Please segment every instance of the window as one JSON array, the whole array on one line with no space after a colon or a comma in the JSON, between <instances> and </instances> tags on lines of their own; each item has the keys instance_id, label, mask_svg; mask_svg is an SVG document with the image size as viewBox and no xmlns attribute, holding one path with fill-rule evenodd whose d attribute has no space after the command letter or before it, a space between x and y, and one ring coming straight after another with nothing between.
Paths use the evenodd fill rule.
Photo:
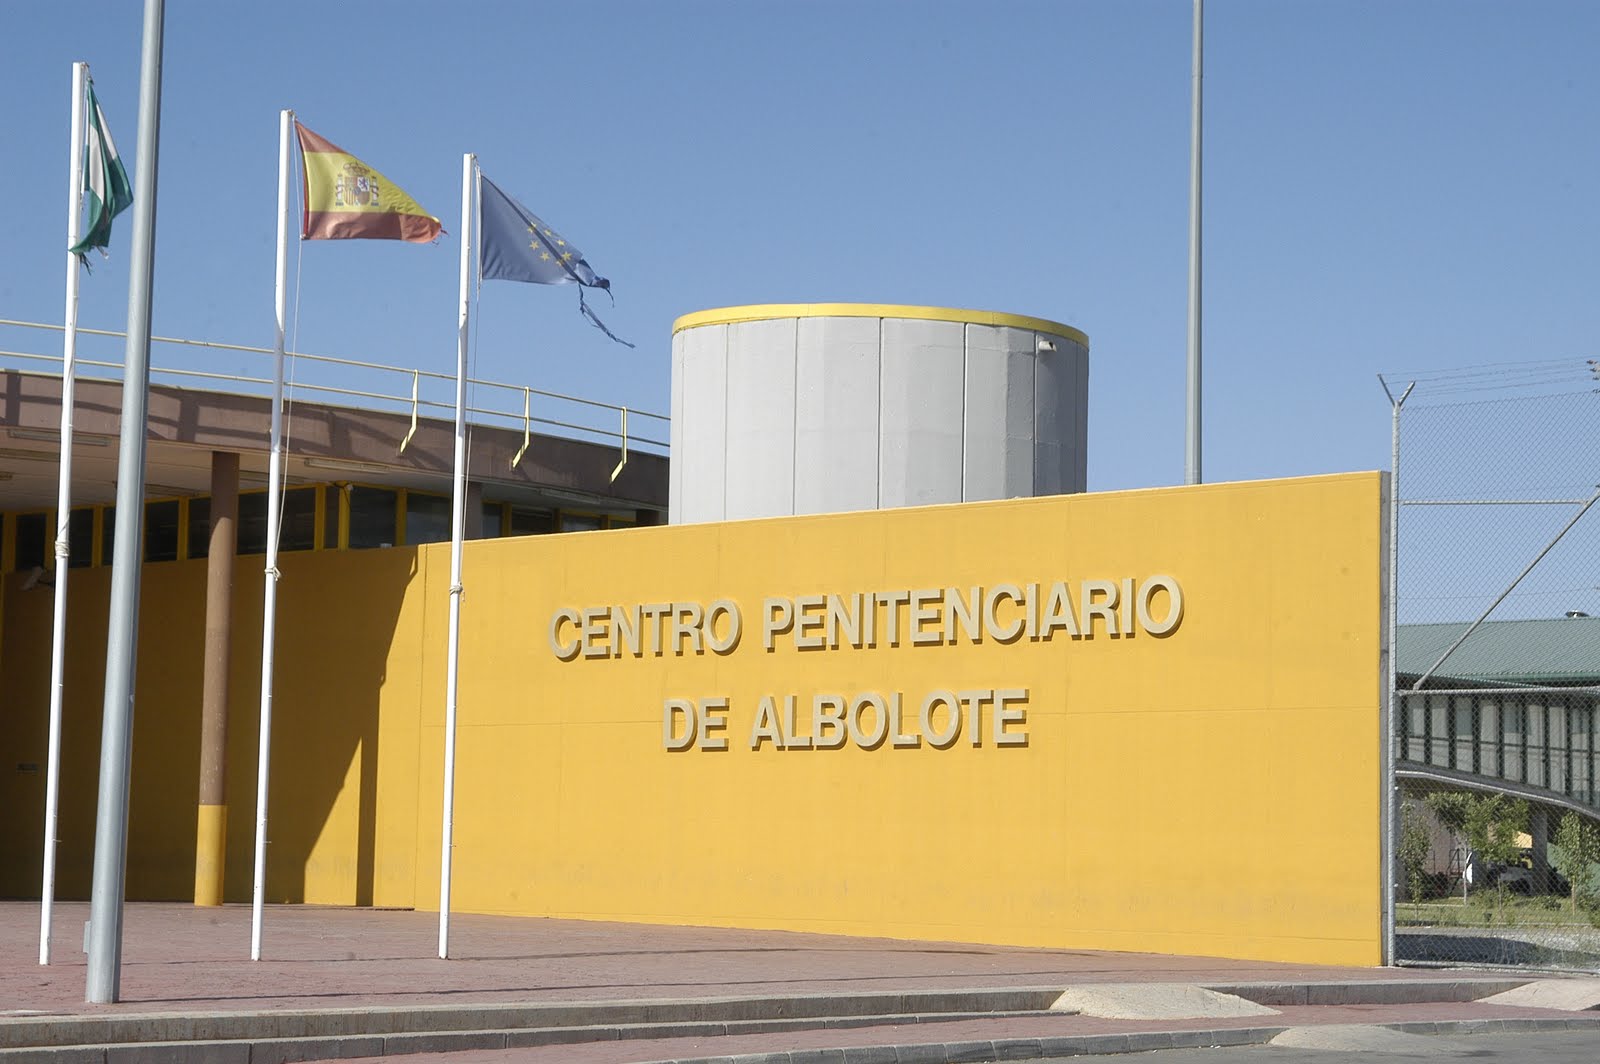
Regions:
<instances>
[{"instance_id":1,"label":"window","mask_svg":"<svg viewBox=\"0 0 1600 1064\"><path fill-rule=\"evenodd\" d=\"M69 520L69 543L70 551L69 568L85 568L91 566L93 561L94 510L91 506L72 511Z\"/></svg>"},{"instance_id":2,"label":"window","mask_svg":"<svg viewBox=\"0 0 1600 1064\"><path fill-rule=\"evenodd\" d=\"M502 533L502 516L505 508L503 503L483 503L482 514L481 538L499 538Z\"/></svg>"},{"instance_id":3,"label":"window","mask_svg":"<svg viewBox=\"0 0 1600 1064\"><path fill-rule=\"evenodd\" d=\"M188 546L187 557L191 559L207 557L209 552L211 499L207 498L189 499Z\"/></svg>"},{"instance_id":4,"label":"window","mask_svg":"<svg viewBox=\"0 0 1600 1064\"><path fill-rule=\"evenodd\" d=\"M1486 699L1479 704L1479 717L1478 772L1487 775L1500 775L1503 770L1501 754L1502 734L1499 713L1499 704L1491 699Z\"/></svg>"},{"instance_id":5,"label":"window","mask_svg":"<svg viewBox=\"0 0 1600 1064\"><path fill-rule=\"evenodd\" d=\"M560 531L565 532L587 531L604 529L605 525L603 516L595 514L581 513L562 511L560 515Z\"/></svg>"},{"instance_id":6,"label":"window","mask_svg":"<svg viewBox=\"0 0 1600 1064\"><path fill-rule=\"evenodd\" d=\"M306 551L314 549L316 541L315 530L316 488L295 488L287 491L283 499L279 546L281 551Z\"/></svg>"},{"instance_id":7,"label":"window","mask_svg":"<svg viewBox=\"0 0 1600 1064\"><path fill-rule=\"evenodd\" d=\"M296 488L285 491L281 509L279 532L279 551L313 550L315 542L315 488ZM265 553L267 545L268 492L258 491L239 495L238 540L237 552L242 555Z\"/></svg>"},{"instance_id":8,"label":"window","mask_svg":"<svg viewBox=\"0 0 1600 1064\"><path fill-rule=\"evenodd\" d=\"M551 511L522 509L513 507L511 511L509 535L515 536L551 533L555 531L555 516Z\"/></svg>"},{"instance_id":9,"label":"window","mask_svg":"<svg viewBox=\"0 0 1600 1064\"><path fill-rule=\"evenodd\" d=\"M1524 778L1526 782L1544 787L1547 782L1546 766L1548 753L1546 724L1547 716L1545 705L1537 704L1529 704L1527 719L1527 772Z\"/></svg>"},{"instance_id":10,"label":"window","mask_svg":"<svg viewBox=\"0 0 1600 1064\"><path fill-rule=\"evenodd\" d=\"M144 549L144 561L149 562L176 561L178 556L179 501L174 499L148 503L145 508Z\"/></svg>"},{"instance_id":11,"label":"window","mask_svg":"<svg viewBox=\"0 0 1600 1064\"><path fill-rule=\"evenodd\" d=\"M394 546L396 537L397 497L393 490L363 486L352 486L349 490L349 530L348 545L351 550Z\"/></svg>"},{"instance_id":12,"label":"window","mask_svg":"<svg viewBox=\"0 0 1600 1064\"><path fill-rule=\"evenodd\" d=\"M46 555L47 522L45 513L20 514L16 519L16 543L15 566L18 571L23 571L36 567L43 567Z\"/></svg>"},{"instance_id":13,"label":"window","mask_svg":"<svg viewBox=\"0 0 1600 1064\"><path fill-rule=\"evenodd\" d=\"M1504 777L1514 781L1523 780L1525 759L1524 736L1526 721L1526 707L1506 705L1502 708L1502 721L1504 728L1505 739L1504 744L1505 750Z\"/></svg>"},{"instance_id":14,"label":"window","mask_svg":"<svg viewBox=\"0 0 1600 1064\"><path fill-rule=\"evenodd\" d=\"M450 541L453 501L447 497L411 491L406 493L406 544L419 544Z\"/></svg>"},{"instance_id":15,"label":"window","mask_svg":"<svg viewBox=\"0 0 1600 1064\"><path fill-rule=\"evenodd\" d=\"M267 493L259 491L240 495L238 499L238 515L236 529L237 553L241 555L262 554L266 551Z\"/></svg>"},{"instance_id":16,"label":"window","mask_svg":"<svg viewBox=\"0 0 1600 1064\"><path fill-rule=\"evenodd\" d=\"M339 502L343 491L336 485L329 485L319 490L323 493L324 513L323 549L337 549L338 545L340 514Z\"/></svg>"}]
</instances>

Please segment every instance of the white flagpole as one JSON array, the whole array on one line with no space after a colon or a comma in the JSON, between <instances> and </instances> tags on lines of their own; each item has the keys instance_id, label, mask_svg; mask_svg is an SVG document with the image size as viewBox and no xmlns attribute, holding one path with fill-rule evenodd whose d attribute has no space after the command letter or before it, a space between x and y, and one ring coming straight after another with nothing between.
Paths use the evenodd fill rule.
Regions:
<instances>
[{"instance_id":1,"label":"white flagpole","mask_svg":"<svg viewBox=\"0 0 1600 1064\"><path fill-rule=\"evenodd\" d=\"M69 540L76 340L81 263L76 255L69 250L67 260L58 496L48 741L39 963L47 966L50 962L58 822L60 745L64 675L65 632L70 551ZM75 62L72 69L71 142L69 157L69 203L67 247L72 248L80 242L85 130L85 107L88 67L85 62Z\"/></svg>"},{"instance_id":2,"label":"white flagpole","mask_svg":"<svg viewBox=\"0 0 1600 1064\"><path fill-rule=\"evenodd\" d=\"M263 624L260 718L251 938L251 960L260 960L265 873L267 815L276 600L283 455L282 422L284 394L284 368L287 307L287 266L290 223L290 180L293 111L280 111L280 166L278 188L278 238L275 275L276 318L274 384L271 420Z\"/></svg>"},{"instance_id":3,"label":"white flagpole","mask_svg":"<svg viewBox=\"0 0 1600 1064\"><path fill-rule=\"evenodd\" d=\"M440 886L439 958L448 959L456 737L460 605L462 594L462 563L466 493L466 433L465 410L468 363L471 283L472 239L476 185L476 157L469 153L463 156L463 171L460 273L460 301L458 321L458 357L456 393L450 596L447 661L447 696L444 738L443 797Z\"/></svg>"}]
</instances>

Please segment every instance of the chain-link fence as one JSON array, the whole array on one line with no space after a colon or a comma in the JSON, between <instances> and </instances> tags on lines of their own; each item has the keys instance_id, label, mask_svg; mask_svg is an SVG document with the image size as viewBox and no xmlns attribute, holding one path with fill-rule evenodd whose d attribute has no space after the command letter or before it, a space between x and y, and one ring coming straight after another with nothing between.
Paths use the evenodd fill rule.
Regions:
<instances>
[{"instance_id":1,"label":"chain-link fence","mask_svg":"<svg viewBox=\"0 0 1600 1064\"><path fill-rule=\"evenodd\" d=\"M1600 969L1600 624L1600 397L1593 364L1574 360L1384 380L1395 408L1395 488L1393 760L1399 799L1390 837L1394 847L1395 959L1401 963L1481 964Z\"/></svg>"}]
</instances>

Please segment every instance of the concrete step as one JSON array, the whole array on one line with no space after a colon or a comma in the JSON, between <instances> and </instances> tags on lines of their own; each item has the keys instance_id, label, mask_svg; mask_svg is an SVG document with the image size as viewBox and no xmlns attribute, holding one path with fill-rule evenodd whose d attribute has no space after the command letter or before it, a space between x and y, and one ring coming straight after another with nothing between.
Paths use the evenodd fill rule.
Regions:
<instances>
[{"instance_id":1,"label":"concrete step","mask_svg":"<svg viewBox=\"0 0 1600 1064\"><path fill-rule=\"evenodd\" d=\"M634 1040L695 1039L804 1030L901 1026L1048 1015L1062 988L1044 987L578 1003L511 1004L203 1013L110 1014L0 1017L0 1064L261 1064L469 1050L498 1050ZM1298 984L1259 983L1207 987L1266 1005L1335 1005L1473 1001L1525 983L1524 979L1491 978ZM1039 1039L1002 1039L966 1047L962 1052L1031 1053ZM905 1041L929 1058L954 1051L945 1042L919 1042L910 1031ZM1142 1036L1120 1036L1138 1041L1141 1048L1158 1048ZM1262 1026L1250 1038L1279 1029ZM881 1045L860 1053L883 1055Z\"/></svg>"},{"instance_id":2,"label":"concrete step","mask_svg":"<svg viewBox=\"0 0 1600 1064\"><path fill-rule=\"evenodd\" d=\"M368 1037L415 1042L452 1035L517 1036L520 1044L542 1044L634 1038L735 1033L748 1030L925 1022L921 1017L979 1017L1043 1012L1059 995L1058 987L854 994L836 994L615 1002L359 1008L326 1010L17 1016L0 1017L0 1060L20 1050L144 1044L285 1042Z\"/></svg>"},{"instance_id":3,"label":"concrete step","mask_svg":"<svg viewBox=\"0 0 1600 1064\"><path fill-rule=\"evenodd\" d=\"M290 1064L294 1062L488 1049L493 1050L620 1041L683 1038L709 1038L746 1034L777 1034L799 1030L834 1029L840 1030L887 1026L902 1026L976 1019L993 1020L1039 1013L984 1012L867 1017L823 1017L723 1022L686 1022L603 1027L524 1028L500 1030L423 1032L383 1035L129 1043L95 1046L64 1046L0 1050L0 1062L37 1061L41 1064Z\"/></svg>"}]
</instances>

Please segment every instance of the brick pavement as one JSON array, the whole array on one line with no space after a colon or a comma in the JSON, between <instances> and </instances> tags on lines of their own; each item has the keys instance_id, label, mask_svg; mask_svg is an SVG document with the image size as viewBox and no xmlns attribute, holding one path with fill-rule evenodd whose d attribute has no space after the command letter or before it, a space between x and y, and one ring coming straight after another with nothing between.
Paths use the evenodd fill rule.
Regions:
<instances>
[{"instance_id":1,"label":"brick pavement","mask_svg":"<svg viewBox=\"0 0 1600 1064\"><path fill-rule=\"evenodd\" d=\"M181 903L138 903L125 909L121 1010L267 1009L522 1001L577 1001L914 989L1065 985L1089 982L1224 982L1415 978L1416 971L1325 967L1142 954L897 941L822 935L454 914L451 923L453 960L438 960L436 913L305 906L270 907L264 912L263 961L249 961L249 906L203 909ZM54 909L53 965L37 965L38 904L0 901L0 1010L97 1011L84 1002L86 972L82 944L86 903L58 903Z\"/></svg>"},{"instance_id":2,"label":"brick pavement","mask_svg":"<svg viewBox=\"0 0 1600 1064\"><path fill-rule=\"evenodd\" d=\"M1113 983L1249 984L1404 983L1485 974L1297 965L1155 955L900 941L806 934L467 915L452 918L453 960L436 958L437 915L404 911L294 906L266 910L263 962L248 961L250 912L244 905L202 910L186 904L139 904L126 907L121 1003L95 1007L83 1002L86 968L80 946L87 905L67 902L56 907L55 964L37 965L37 903L0 902L0 1013L200 1016L258 1010L281 1013L386 1007L548 1004L872 993ZM1283 1006L1278 1016L1181 1020L1115 1020L1063 1014L1031 1014L853 1027L594 1042L363 1059L429 1064L613 1064L854 1046L911 1046L1017 1040L1203 1032L1219 1037L1303 1024L1573 1022L1573 1014L1476 1002L1421 1001L1410 1004ZM1600 1046L1600 1016L1584 1013L1576 1022L1593 1022Z\"/></svg>"}]
</instances>

